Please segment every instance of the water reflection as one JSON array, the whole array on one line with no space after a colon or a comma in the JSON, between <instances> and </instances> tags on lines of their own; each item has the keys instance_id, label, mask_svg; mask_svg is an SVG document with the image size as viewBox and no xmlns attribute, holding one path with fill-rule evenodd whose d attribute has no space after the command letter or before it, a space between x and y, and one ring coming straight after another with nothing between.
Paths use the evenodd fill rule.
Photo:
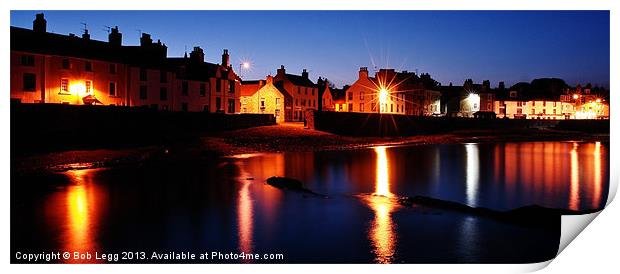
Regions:
<instances>
[{"instance_id":1,"label":"water reflection","mask_svg":"<svg viewBox=\"0 0 620 274\"><path fill-rule=\"evenodd\" d=\"M95 238L97 231L99 212L97 197L101 192L93 182L91 178L92 174L95 170L91 169L84 169L80 170L72 170L66 172L73 184L68 187L68 191L65 193L65 209L66 227L64 239L65 239L65 251L92 252L98 251Z\"/></svg>"},{"instance_id":2,"label":"water reflection","mask_svg":"<svg viewBox=\"0 0 620 274\"><path fill-rule=\"evenodd\" d=\"M579 162L577 148L578 150L579 144L577 143L573 143L573 147L570 152L570 161L571 165L570 170L571 170L570 175L570 186L569 209L575 210L579 210Z\"/></svg>"},{"instance_id":3,"label":"water reflection","mask_svg":"<svg viewBox=\"0 0 620 274\"><path fill-rule=\"evenodd\" d=\"M370 236L374 249L375 261L379 263L391 263L394 259L396 239L391 213L395 210L395 206L390 198L394 195L390 191L389 165L386 148L382 146L374 149L376 156L376 182L375 191L371 197L369 203L375 215L370 231Z\"/></svg>"},{"instance_id":4,"label":"water reflection","mask_svg":"<svg viewBox=\"0 0 620 274\"><path fill-rule=\"evenodd\" d=\"M601 201L602 184L602 180L601 149L601 143L596 141L593 154L594 160L593 158L594 168L594 196L592 200L592 207L594 208L598 207Z\"/></svg>"},{"instance_id":5,"label":"water reflection","mask_svg":"<svg viewBox=\"0 0 620 274\"><path fill-rule=\"evenodd\" d=\"M246 253L252 253L253 233L253 209L251 195L249 189L250 183L246 182L242 186L239 192L238 207L238 221L239 229L238 227L239 249L240 251Z\"/></svg>"},{"instance_id":6,"label":"water reflection","mask_svg":"<svg viewBox=\"0 0 620 274\"><path fill-rule=\"evenodd\" d=\"M466 152L466 194L467 204L471 206L476 206L479 192L478 187L480 174L479 159L479 153L477 144L465 144Z\"/></svg>"}]
</instances>

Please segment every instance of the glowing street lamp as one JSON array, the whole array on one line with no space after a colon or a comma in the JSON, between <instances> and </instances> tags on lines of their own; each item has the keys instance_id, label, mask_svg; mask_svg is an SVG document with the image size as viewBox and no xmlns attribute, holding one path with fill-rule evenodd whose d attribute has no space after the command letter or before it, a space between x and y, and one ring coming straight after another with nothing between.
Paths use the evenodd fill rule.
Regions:
<instances>
[{"instance_id":1,"label":"glowing street lamp","mask_svg":"<svg viewBox=\"0 0 620 274\"><path fill-rule=\"evenodd\" d=\"M78 83L72 83L70 86L70 93L73 93L79 96L85 93L86 91L86 85L80 82L76 82Z\"/></svg>"},{"instance_id":2,"label":"glowing street lamp","mask_svg":"<svg viewBox=\"0 0 620 274\"><path fill-rule=\"evenodd\" d=\"M380 88L379 93L379 98L380 110L387 102L387 101L389 94L388 90L385 88Z\"/></svg>"},{"instance_id":3,"label":"glowing street lamp","mask_svg":"<svg viewBox=\"0 0 620 274\"><path fill-rule=\"evenodd\" d=\"M247 71L248 70L252 67L251 66L250 62L247 61L243 61L243 62L239 64L239 73L241 78L243 78L242 75L241 76L243 70Z\"/></svg>"},{"instance_id":4,"label":"glowing street lamp","mask_svg":"<svg viewBox=\"0 0 620 274\"><path fill-rule=\"evenodd\" d=\"M579 97L579 95L578 94L574 94L573 97L573 99L578 99Z\"/></svg>"}]
</instances>

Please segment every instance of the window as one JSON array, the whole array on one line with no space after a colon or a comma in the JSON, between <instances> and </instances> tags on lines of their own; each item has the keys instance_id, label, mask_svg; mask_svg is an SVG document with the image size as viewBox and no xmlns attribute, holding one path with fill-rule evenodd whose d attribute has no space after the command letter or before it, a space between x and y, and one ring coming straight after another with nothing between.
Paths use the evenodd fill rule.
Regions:
<instances>
[{"instance_id":1,"label":"window","mask_svg":"<svg viewBox=\"0 0 620 274\"><path fill-rule=\"evenodd\" d=\"M182 103L181 106L181 110L185 112L189 111L188 110L188 104L186 103Z\"/></svg>"},{"instance_id":2,"label":"window","mask_svg":"<svg viewBox=\"0 0 620 274\"><path fill-rule=\"evenodd\" d=\"M216 92L221 92L221 81L220 79L216 79Z\"/></svg>"},{"instance_id":3,"label":"window","mask_svg":"<svg viewBox=\"0 0 620 274\"><path fill-rule=\"evenodd\" d=\"M22 55L21 58L21 65L26 66L34 66L35 60L33 55Z\"/></svg>"},{"instance_id":4,"label":"window","mask_svg":"<svg viewBox=\"0 0 620 274\"><path fill-rule=\"evenodd\" d=\"M296 106L300 105L298 103L298 99L295 99L295 106Z\"/></svg>"},{"instance_id":5,"label":"window","mask_svg":"<svg viewBox=\"0 0 620 274\"><path fill-rule=\"evenodd\" d=\"M229 99L228 102L228 113L234 113L235 111L235 100L233 99Z\"/></svg>"},{"instance_id":6,"label":"window","mask_svg":"<svg viewBox=\"0 0 620 274\"><path fill-rule=\"evenodd\" d=\"M60 89L60 93L69 93L69 83L68 79L64 78L62 80L61 78Z\"/></svg>"},{"instance_id":7,"label":"window","mask_svg":"<svg viewBox=\"0 0 620 274\"><path fill-rule=\"evenodd\" d=\"M261 109L263 109L264 111L265 105L265 98L261 98L260 101L260 105Z\"/></svg>"},{"instance_id":8,"label":"window","mask_svg":"<svg viewBox=\"0 0 620 274\"><path fill-rule=\"evenodd\" d=\"M360 103L360 107L359 110L360 112L364 110L364 103Z\"/></svg>"},{"instance_id":9,"label":"window","mask_svg":"<svg viewBox=\"0 0 620 274\"><path fill-rule=\"evenodd\" d=\"M363 100L364 98L364 92L362 92L364 91L360 92L360 100Z\"/></svg>"},{"instance_id":10,"label":"window","mask_svg":"<svg viewBox=\"0 0 620 274\"><path fill-rule=\"evenodd\" d=\"M278 105L280 104L280 98L276 97L275 100L275 104Z\"/></svg>"},{"instance_id":11,"label":"window","mask_svg":"<svg viewBox=\"0 0 620 274\"><path fill-rule=\"evenodd\" d=\"M543 101L543 106L546 106L546 101Z\"/></svg>"},{"instance_id":12,"label":"window","mask_svg":"<svg viewBox=\"0 0 620 274\"><path fill-rule=\"evenodd\" d=\"M309 94L308 93L308 89L306 86L305 91L305 95Z\"/></svg>"},{"instance_id":13,"label":"window","mask_svg":"<svg viewBox=\"0 0 620 274\"><path fill-rule=\"evenodd\" d=\"M546 114L546 109L543 109L542 112L544 114Z\"/></svg>"},{"instance_id":14,"label":"window","mask_svg":"<svg viewBox=\"0 0 620 274\"><path fill-rule=\"evenodd\" d=\"M93 71L92 64L91 62L87 61L85 63L85 71L91 72Z\"/></svg>"},{"instance_id":15,"label":"window","mask_svg":"<svg viewBox=\"0 0 620 274\"><path fill-rule=\"evenodd\" d=\"M532 101L532 106L534 107L536 105L536 101Z\"/></svg>"},{"instance_id":16,"label":"window","mask_svg":"<svg viewBox=\"0 0 620 274\"><path fill-rule=\"evenodd\" d=\"M24 73L23 76L23 90L26 91L34 91L36 88L36 75L32 73Z\"/></svg>"},{"instance_id":17,"label":"window","mask_svg":"<svg viewBox=\"0 0 620 274\"><path fill-rule=\"evenodd\" d=\"M216 111L220 111L222 108L221 103L221 99L220 97L216 97Z\"/></svg>"},{"instance_id":18,"label":"window","mask_svg":"<svg viewBox=\"0 0 620 274\"><path fill-rule=\"evenodd\" d=\"M70 69L70 60L66 58L62 59L62 69Z\"/></svg>"},{"instance_id":19,"label":"window","mask_svg":"<svg viewBox=\"0 0 620 274\"><path fill-rule=\"evenodd\" d=\"M140 68L140 81L147 81L147 70L144 68Z\"/></svg>"},{"instance_id":20,"label":"window","mask_svg":"<svg viewBox=\"0 0 620 274\"><path fill-rule=\"evenodd\" d=\"M110 64L109 67L109 73L114 75L115 73L116 75L116 64Z\"/></svg>"},{"instance_id":21,"label":"window","mask_svg":"<svg viewBox=\"0 0 620 274\"><path fill-rule=\"evenodd\" d=\"M189 88L188 83L187 81L183 81L182 84L182 94L183 96L187 96L188 94L188 90Z\"/></svg>"},{"instance_id":22,"label":"window","mask_svg":"<svg viewBox=\"0 0 620 274\"><path fill-rule=\"evenodd\" d=\"M110 82L109 85L109 95L111 96L115 96L117 95L116 90L116 83L114 82Z\"/></svg>"},{"instance_id":23,"label":"window","mask_svg":"<svg viewBox=\"0 0 620 274\"><path fill-rule=\"evenodd\" d=\"M517 107L522 107L523 102L519 101L517 101Z\"/></svg>"},{"instance_id":24,"label":"window","mask_svg":"<svg viewBox=\"0 0 620 274\"><path fill-rule=\"evenodd\" d=\"M301 87L298 87L297 92L298 90L298 94L301 94Z\"/></svg>"},{"instance_id":25,"label":"window","mask_svg":"<svg viewBox=\"0 0 620 274\"><path fill-rule=\"evenodd\" d=\"M520 109L517 109L517 114L521 115L522 113L522 109L518 108Z\"/></svg>"},{"instance_id":26,"label":"window","mask_svg":"<svg viewBox=\"0 0 620 274\"><path fill-rule=\"evenodd\" d=\"M209 112L210 111L209 106L210 105L203 105L203 111L205 112Z\"/></svg>"},{"instance_id":27,"label":"window","mask_svg":"<svg viewBox=\"0 0 620 274\"><path fill-rule=\"evenodd\" d=\"M205 97L206 95L206 85L205 83L201 83L200 86L200 95L201 97Z\"/></svg>"},{"instance_id":28,"label":"window","mask_svg":"<svg viewBox=\"0 0 620 274\"><path fill-rule=\"evenodd\" d=\"M146 100L147 98L147 86L145 85L141 85L140 88L140 93L139 95L141 100Z\"/></svg>"},{"instance_id":29,"label":"window","mask_svg":"<svg viewBox=\"0 0 620 274\"><path fill-rule=\"evenodd\" d=\"M390 112L393 112L393 104L390 104Z\"/></svg>"},{"instance_id":30,"label":"window","mask_svg":"<svg viewBox=\"0 0 620 274\"><path fill-rule=\"evenodd\" d=\"M311 95L314 96L315 90L313 89L311 89Z\"/></svg>"},{"instance_id":31,"label":"window","mask_svg":"<svg viewBox=\"0 0 620 274\"><path fill-rule=\"evenodd\" d=\"M348 100L352 100L353 98L353 92L348 92Z\"/></svg>"},{"instance_id":32,"label":"window","mask_svg":"<svg viewBox=\"0 0 620 274\"><path fill-rule=\"evenodd\" d=\"M376 104L371 104L371 111L375 112L376 110Z\"/></svg>"},{"instance_id":33,"label":"window","mask_svg":"<svg viewBox=\"0 0 620 274\"><path fill-rule=\"evenodd\" d=\"M350 103L348 105L348 110L350 113L353 109L353 105L354 104Z\"/></svg>"},{"instance_id":34,"label":"window","mask_svg":"<svg viewBox=\"0 0 620 274\"><path fill-rule=\"evenodd\" d=\"M556 114L556 109L553 109L553 114Z\"/></svg>"},{"instance_id":35,"label":"window","mask_svg":"<svg viewBox=\"0 0 620 274\"><path fill-rule=\"evenodd\" d=\"M91 94L92 92L93 87L92 82L91 80L86 80L85 83L85 90L86 94Z\"/></svg>"},{"instance_id":36,"label":"window","mask_svg":"<svg viewBox=\"0 0 620 274\"><path fill-rule=\"evenodd\" d=\"M167 100L168 96L167 95L167 88L165 87L161 87L160 90L160 100L164 101Z\"/></svg>"},{"instance_id":37,"label":"window","mask_svg":"<svg viewBox=\"0 0 620 274\"><path fill-rule=\"evenodd\" d=\"M160 82L163 83L167 83L167 72L163 70L161 71L160 72Z\"/></svg>"},{"instance_id":38,"label":"window","mask_svg":"<svg viewBox=\"0 0 620 274\"><path fill-rule=\"evenodd\" d=\"M229 80L229 93L234 93L235 91L235 81L233 80Z\"/></svg>"}]
</instances>

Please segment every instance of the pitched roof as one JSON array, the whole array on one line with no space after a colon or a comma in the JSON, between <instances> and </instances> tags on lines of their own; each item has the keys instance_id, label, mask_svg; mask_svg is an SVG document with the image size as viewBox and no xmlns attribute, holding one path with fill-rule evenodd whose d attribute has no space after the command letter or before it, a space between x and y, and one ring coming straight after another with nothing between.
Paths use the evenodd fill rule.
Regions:
<instances>
[{"instance_id":1,"label":"pitched roof","mask_svg":"<svg viewBox=\"0 0 620 274\"><path fill-rule=\"evenodd\" d=\"M316 85L309 79L302 76L290 74L285 74L285 77L295 85L297 86L312 87L316 87Z\"/></svg>"},{"instance_id":2,"label":"pitched roof","mask_svg":"<svg viewBox=\"0 0 620 274\"><path fill-rule=\"evenodd\" d=\"M73 35L64 35L46 32L42 33L28 29L10 26L10 49L16 51L22 51L41 54L62 56L104 61L119 63L138 65L149 67L155 66L160 67L165 67L166 48L165 45L154 43L148 46L117 46L104 41L90 39L86 39Z\"/></svg>"},{"instance_id":3,"label":"pitched roof","mask_svg":"<svg viewBox=\"0 0 620 274\"><path fill-rule=\"evenodd\" d=\"M292 97L288 91L284 88L281 82L276 82L272 84L286 97L291 98L293 98Z\"/></svg>"},{"instance_id":4,"label":"pitched roof","mask_svg":"<svg viewBox=\"0 0 620 274\"><path fill-rule=\"evenodd\" d=\"M221 65L207 62L198 62L189 58L181 57L176 57L174 58L167 58L167 64L174 67L179 68L178 78L182 79L203 81L207 81L210 77L211 78L217 77L219 71L219 76L223 79L229 79L228 74L232 72L234 74L233 70ZM237 80L241 79L235 75Z\"/></svg>"}]
</instances>

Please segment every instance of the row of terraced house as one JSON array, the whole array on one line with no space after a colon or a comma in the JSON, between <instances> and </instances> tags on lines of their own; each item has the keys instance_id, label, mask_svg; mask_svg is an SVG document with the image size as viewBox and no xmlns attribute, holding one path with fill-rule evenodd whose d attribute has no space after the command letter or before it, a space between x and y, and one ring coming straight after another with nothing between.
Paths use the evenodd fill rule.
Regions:
<instances>
[{"instance_id":1,"label":"row of terraced house","mask_svg":"<svg viewBox=\"0 0 620 274\"><path fill-rule=\"evenodd\" d=\"M148 33L142 33L139 46L127 46L122 44L122 34L117 27L111 28L107 41L99 41L91 39L87 29L80 37L73 34L63 35L47 32L47 23L43 14L37 14L32 29L10 27L11 101L26 103L42 103L132 106L175 111L203 111L229 113L239 113L239 101L241 89L241 80L232 68L228 51L224 49L220 64L205 62L203 49L196 46L188 56L172 58L167 56L167 46L160 41L154 41Z\"/></svg>"},{"instance_id":2,"label":"row of terraced house","mask_svg":"<svg viewBox=\"0 0 620 274\"><path fill-rule=\"evenodd\" d=\"M167 57L167 46L159 40L155 42L148 33L142 33L139 46L122 45L122 35L117 27L111 28L107 41L92 40L87 30L80 36L49 33L46 29L47 23L43 14L37 14L32 29L11 27L11 100L23 103L45 103L130 106L172 111L199 111L229 113L261 113L274 115L277 121L305 121L308 110L394 114L424 116L441 116L543 119L588 119L609 117L609 104L586 89L568 90L558 98L530 98L513 90L505 90L501 81L498 89L491 89L489 80L477 85L467 79L462 86L442 86L428 75L405 71L398 72L393 69L378 69L371 75L366 67L360 67L356 82L339 89L334 87L328 80L321 77L314 84L305 68L299 75L288 73L283 65L272 75L260 80L242 80L233 69L228 51L224 48L220 63L206 63L203 49L196 47L188 54L181 57Z\"/></svg>"}]
</instances>

